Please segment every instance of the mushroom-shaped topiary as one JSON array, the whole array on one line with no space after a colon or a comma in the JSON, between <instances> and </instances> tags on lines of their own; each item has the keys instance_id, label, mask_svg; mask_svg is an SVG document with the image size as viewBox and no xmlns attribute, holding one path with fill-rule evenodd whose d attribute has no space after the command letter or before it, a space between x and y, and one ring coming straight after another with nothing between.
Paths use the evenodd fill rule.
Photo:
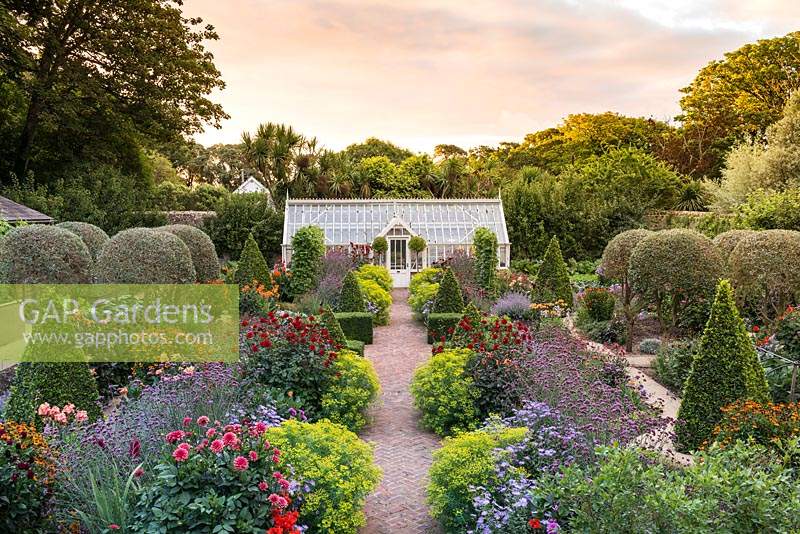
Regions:
<instances>
[{"instance_id":1,"label":"mushroom-shaped topiary","mask_svg":"<svg viewBox=\"0 0 800 534\"><path fill-rule=\"evenodd\" d=\"M754 234L756 232L752 230L730 230L717 235L712 241L719 251L722 256L724 261L728 262L730 256L733 251L741 240Z\"/></svg>"},{"instance_id":2,"label":"mushroom-shaped topiary","mask_svg":"<svg viewBox=\"0 0 800 534\"><path fill-rule=\"evenodd\" d=\"M642 240L634 249L630 257L629 278L632 290L642 296L656 307L663 331L677 323L681 310L689 308L689 304L708 304L713 297L714 288L724 272L723 258L710 239L695 231L684 229L672 229L653 233ZM669 310L664 310L666 301L670 304Z\"/></svg>"},{"instance_id":3,"label":"mushroom-shaped topiary","mask_svg":"<svg viewBox=\"0 0 800 534\"><path fill-rule=\"evenodd\" d=\"M197 277L197 281L202 283L220 278L220 268L219 261L214 244L206 233L199 229L189 225L175 224L161 227L158 229L175 235L180 238L189 249Z\"/></svg>"},{"instance_id":4,"label":"mushroom-shaped topiary","mask_svg":"<svg viewBox=\"0 0 800 534\"><path fill-rule=\"evenodd\" d=\"M622 291L622 303L627 325L626 348L628 352L632 351L633 329L638 310L634 309L633 302L633 292L630 285L628 274L631 254L637 245L645 238L653 233L647 229L633 229L621 233L614 237L607 245L603 253L600 270L603 276L620 282Z\"/></svg>"},{"instance_id":5,"label":"mushroom-shaped topiary","mask_svg":"<svg viewBox=\"0 0 800 534\"><path fill-rule=\"evenodd\" d=\"M103 248L97 262L96 270L100 282L123 284L185 284L192 283L197 279L189 249L180 238L168 232L147 228L132 228L116 234Z\"/></svg>"},{"instance_id":6,"label":"mushroom-shaped topiary","mask_svg":"<svg viewBox=\"0 0 800 534\"><path fill-rule=\"evenodd\" d=\"M104 230L99 227L89 223L73 221L67 221L55 226L65 229L77 235L84 243L87 247L93 260L96 260L102 248L109 239L108 235Z\"/></svg>"},{"instance_id":7,"label":"mushroom-shaped topiary","mask_svg":"<svg viewBox=\"0 0 800 534\"><path fill-rule=\"evenodd\" d=\"M699 448L711 435L714 427L722 417L721 408L738 400L750 399L759 402L769 401L769 391L764 371L735 304L730 282L722 280L719 284L708 322L704 331L683 390L682 400L678 413L679 424L675 427L680 450L689 451Z\"/></svg>"},{"instance_id":8,"label":"mushroom-shaped topiary","mask_svg":"<svg viewBox=\"0 0 800 534\"><path fill-rule=\"evenodd\" d=\"M75 284L90 283L92 260L89 250L80 237L68 230L54 226L32 225L15 228L6 234L0 242L0 282L12 284Z\"/></svg>"},{"instance_id":9,"label":"mushroom-shaped topiary","mask_svg":"<svg viewBox=\"0 0 800 534\"><path fill-rule=\"evenodd\" d=\"M732 280L739 303L757 313L762 320L770 322L783 313L788 305L795 302L800 289L800 232L783 230L768 230L754 233L741 239L729 257Z\"/></svg>"}]
</instances>

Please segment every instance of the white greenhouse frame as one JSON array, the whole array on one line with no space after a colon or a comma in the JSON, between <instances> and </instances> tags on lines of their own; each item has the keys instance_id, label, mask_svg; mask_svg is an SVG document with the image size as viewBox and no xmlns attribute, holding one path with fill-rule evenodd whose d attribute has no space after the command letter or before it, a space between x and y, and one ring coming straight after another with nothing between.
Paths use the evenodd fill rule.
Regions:
<instances>
[{"instance_id":1,"label":"white greenhouse frame","mask_svg":"<svg viewBox=\"0 0 800 534\"><path fill-rule=\"evenodd\" d=\"M499 268L507 268L510 263L510 245L501 198L491 199L286 199L282 246L282 259L288 264L291 260L291 240L299 228L311 225L318 226L324 231L326 248L346 248L352 245L371 245L377 236L385 236L389 246L382 263L390 270L396 287L407 287L412 273L450 256L458 249L471 255L475 228L485 227L494 232L498 240ZM416 234L425 239L427 247L420 255L420 263L413 264L407 241Z\"/></svg>"}]
</instances>

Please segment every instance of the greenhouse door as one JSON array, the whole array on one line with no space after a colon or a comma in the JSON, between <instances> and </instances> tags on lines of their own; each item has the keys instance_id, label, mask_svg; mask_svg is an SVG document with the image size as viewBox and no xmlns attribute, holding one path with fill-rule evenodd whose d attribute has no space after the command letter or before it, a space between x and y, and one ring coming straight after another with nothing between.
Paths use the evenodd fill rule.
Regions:
<instances>
[{"instance_id":1,"label":"greenhouse door","mask_svg":"<svg viewBox=\"0 0 800 534\"><path fill-rule=\"evenodd\" d=\"M393 279L393 283L394 287L405 288L409 286L410 280L410 270L408 254L408 237L401 238L388 238L389 252L388 256L389 266L389 270Z\"/></svg>"}]
</instances>

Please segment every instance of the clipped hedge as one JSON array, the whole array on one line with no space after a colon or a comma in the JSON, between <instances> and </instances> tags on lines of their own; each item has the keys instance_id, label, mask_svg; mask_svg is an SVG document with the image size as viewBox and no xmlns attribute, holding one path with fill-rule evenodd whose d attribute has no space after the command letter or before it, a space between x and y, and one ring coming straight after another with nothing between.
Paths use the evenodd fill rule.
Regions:
<instances>
[{"instance_id":1,"label":"clipped hedge","mask_svg":"<svg viewBox=\"0 0 800 534\"><path fill-rule=\"evenodd\" d=\"M79 237L87 247L93 260L96 260L102 248L109 239L108 234L99 227L89 223L72 221L60 223L56 226L67 230L73 233Z\"/></svg>"},{"instance_id":2,"label":"clipped hedge","mask_svg":"<svg viewBox=\"0 0 800 534\"><path fill-rule=\"evenodd\" d=\"M376 400L380 390L379 381L372 362L356 353L348 350L342 350L338 354L332 365L334 376L331 382L321 398L321 418L344 426L353 432L358 432L367 424L367 411L370 405Z\"/></svg>"},{"instance_id":3,"label":"clipped hedge","mask_svg":"<svg viewBox=\"0 0 800 534\"><path fill-rule=\"evenodd\" d=\"M356 277L361 281L366 280L371 280L375 282L387 292L391 293L393 286L393 280L387 268L383 266L368 264L362 264L355 272Z\"/></svg>"},{"instance_id":4,"label":"clipped hedge","mask_svg":"<svg viewBox=\"0 0 800 534\"><path fill-rule=\"evenodd\" d=\"M281 450L279 470L293 473L295 479L313 481L311 491L305 495L298 523L308 525L310 532L328 532L340 534L356 534L359 528L365 524L363 509L366 498L377 486L381 477L380 469L374 465L374 454L371 446L358 438L354 433L339 425L326 421L311 424L290 420L277 427L269 428L266 436L270 443Z\"/></svg>"},{"instance_id":5,"label":"clipped hedge","mask_svg":"<svg viewBox=\"0 0 800 534\"><path fill-rule=\"evenodd\" d=\"M82 284L91 282L92 257L89 250L80 237L66 229L53 226L39 225L30 225L15 228L8 232L0 241L0 283L19 284Z\"/></svg>"},{"instance_id":6,"label":"clipped hedge","mask_svg":"<svg viewBox=\"0 0 800 534\"><path fill-rule=\"evenodd\" d=\"M428 500L432 517L438 519L447 534L462 534L474 526L473 487L485 487L496 477L494 449L506 447L521 442L526 432L526 428L508 428L497 431L479 430L444 439L443 447L433 452L433 462L430 469L430 480L427 490Z\"/></svg>"},{"instance_id":7,"label":"clipped hedge","mask_svg":"<svg viewBox=\"0 0 800 534\"><path fill-rule=\"evenodd\" d=\"M680 450L689 451L699 449L711 436L714 428L722 416L720 409L736 401L748 399L763 403L769 400L769 391L764 370L760 363L754 346L736 307L731 286L727 280L721 280L717 287L717 292L706 327L701 338L686 381L678 414L679 424L675 426Z\"/></svg>"},{"instance_id":8,"label":"clipped hedge","mask_svg":"<svg viewBox=\"0 0 800 534\"><path fill-rule=\"evenodd\" d=\"M322 229L317 226L306 226L298 230L292 238L292 245L291 268L292 273L291 286L291 294L296 297L303 294L315 288L318 284L322 268L322 261L325 254L324 234Z\"/></svg>"},{"instance_id":9,"label":"clipped hedge","mask_svg":"<svg viewBox=\"0 0 800 534\"><path fill-rule=\"evenodd\" d=\"M196 274L189 249L179 237L167 232L146 228L134 228L117 233L103 248L97 262L96 268L98 278L101 283L134 284L191 284L196 280Z\"/></svg>"},{"instance_id":10,"label":"clipped hedge","mask_svg":"<svg viewBox=\"0 0 800 534\"><path fill-rule=\"evenodd\" d=\"M158 229L175 235L182 240L189 250L197 278L197 282L204 283L221 278L219 261L214 244L208 235L200 229L192 226L180 224L174 224L172 225L163 226Z\"/></svg>"},{"instance_id":11,"label":"clipped hedge","mask_svg":"<svg viewBox=\"0 0 800 534\"><path fill-rule=\"evenodd\" d=\"M349 350L363 357L364 355L364 350L365 344L363 341L353 340L345 340L345 347Z\"/></svg>"},{"instance_id":12,"label":"clipped hedge","mask_svg":"<svg viewBox=\"0 0 800 534\"><path fill-rule=\"evenodd\" d=\"M21 362L16 368L10 396L4 414L4 419L32 423L41 429L42 423L37 413L38 407L43 403L61 407L70 403L74 404L77 410L85 410L91 421L98 419L101 414L97 384L86 363L72 362Z\"/></svg>"},{"instance_id":13,"label":"clipped hedge","mask_svg":"<svg viewBox=\"0 0 800 534\"><path fill-rule=\"evenodd\" d=\"M414 404L422 413L422 425L436 433L443 436L473 430L480 424L480 415L477 403L481 393L466 372L467 362L472 353L467 349L444 350L433 356L415 371L411 385L411 392L414 399Z\"/></svg>"},{"instance_id":14,"label":"clipped hedge","mask_svg":"<svg viewBox=\"0 0 800 534\"><path fill-rule=\"evenodd\" d=\"M372 314L365 312L339 312L334 314L340 325L345 336L349 340L355 340L360 341L366 344L371 344L373 341L373 319Z\"/></svg>"},{"instance_id":15,"label":"clipped hedge","mask_svg":"<svg viewBox=\"0 0 800 534\"><path fill-rule=\"evenodd\" d=\"M438 341L443 337L446 337L451 329L453 329L457 326L463 315L462 313L430 313L427 319L427 343L431 344Z\"/></svg>"}]
</instances>

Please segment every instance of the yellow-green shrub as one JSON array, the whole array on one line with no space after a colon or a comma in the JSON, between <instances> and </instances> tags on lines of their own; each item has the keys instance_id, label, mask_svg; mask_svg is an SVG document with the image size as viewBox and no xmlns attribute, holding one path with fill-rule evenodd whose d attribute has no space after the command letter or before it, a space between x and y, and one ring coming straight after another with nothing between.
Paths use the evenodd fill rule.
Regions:
<instances>
[{"instance_id":1,"label":"yellow-green shrub","mask_svg":"<svg viewBox=\"0 0 800 534\"><path fill-rule=\"evenodd\" d=\"M441 352L433 356L415 371L411 386L411 392L414 398L414 404L422 413L422 424L439 435L445 435L474 429L480 424L478 407L476 402L480 395L479 390L474 386L472 378L466 374L465 368L472 351L465 349L456 349Z\"/></svg>"},{"instance_id":2,"label":"yellow-green shrub","mask_svg":"<svg viewBox=\"0 0 800 534\"><path fill-rule=\"evenodd\" d=\"M387 268L383 266L368 264L364 264L354 272L359 280L373 280L387 292L391 292L393 287L393 280Z\"/></svg>"},{"instance_id":3,"label":"yellow-green shrub","mask_svg":"<svg viewBox=\"0 0 800 534\"><path fill-rule=\"evenodd\" d=\"M466 433L444 440L443 447L433 453L433 463L430 469L430 481L427 492L432 515L439 520L447 533L460 534L467 531L472 519L473 508L471 486L486 486L495 475L494 466L493 449L513 444L522 440L526 432L526 428L511 428L492 432L484 430Z\"/></svg>"},{"instance_id":4,"label":"yellow-green shrub","mask_svg":"<svg viewBox=\"0 0 800 534\"><path fill-rule=\"evenodd\" d=\"M367 303L368 311L373 314L373 321L374 325L387 325L389 322L389 312L392 302L392 298L389 292L385 291L376 281L369 279L359 279L359 286L362 292L364 299Z\"/></svg>"},{"instance_id":5,"label":"yellow-green shrub","mask_svg":"<svg viewBox=\"0 0 800 534\"><path fill-rule=\"evenodd\" d=\"M270 428L267 433L267 440L281 450L279 470L291 465L295 479L313 481L313 487L305 496L298 523L308 525L310 532L328 532L340 534L355 534L359 528L365 524L363 509L366 497L377 487L381 476L380 469L374 465L374 455L371 446L342 426L326 421L307 423L290 420L278 427Z\"/></svg>"},{"instance_id":6,"label":"yellow-green shrub","mask_svg":"<svg viewBox=\"0 0 800 534\"><path fill-rule=\"evenodd\" d=\"M341 350L333 364L334 376L330 385L322 395L321 404L321 417L345 426L353 432L357 432L363 428L367 422L366 413L370 405L377 397L380 390L379 381L372 362L349 350Z\"/></svg>"}]
</instances>

